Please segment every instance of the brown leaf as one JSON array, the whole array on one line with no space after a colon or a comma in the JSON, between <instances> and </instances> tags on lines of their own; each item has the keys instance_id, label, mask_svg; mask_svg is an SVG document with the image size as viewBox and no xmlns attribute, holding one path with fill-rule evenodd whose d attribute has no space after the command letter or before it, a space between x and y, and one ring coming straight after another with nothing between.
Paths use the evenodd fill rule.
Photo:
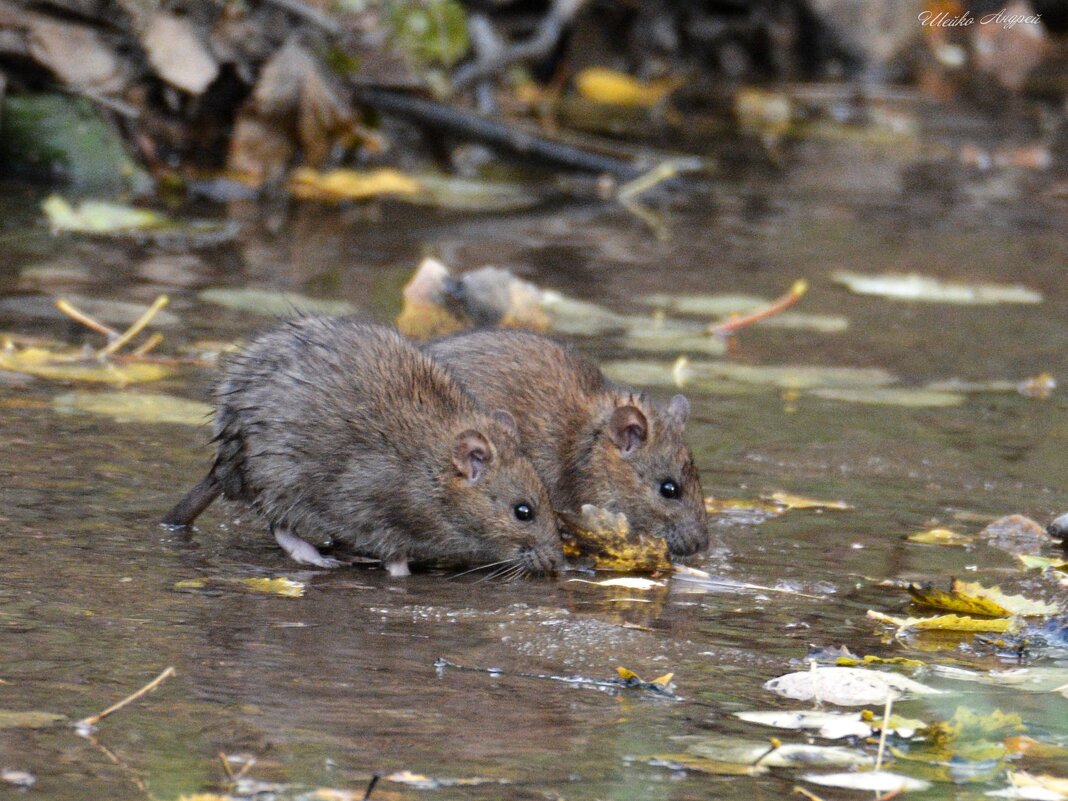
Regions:
<instances>
[{"instance_id":1,"label":"brown leaf","mask_svg":"<svg viewBox=\"0 0 1068 801\"><path fill-rule=\"evenodd\" d=\"M50 69L61 83L76 88L91 90L105 94L117 93L125 87L126 79L121 60L93 28L64 21L58 21L38 14L26 14L25 19L29 32L28 42L30 53L36 61Z\"/></svg>"},{"instance_id":2,"label":"brown leaf","mask_svg":"<svg viewBox=\"0 0 1068 801\"><path fill-rule=\"evenodd\" d=\"M219 66L199 34L188 19L160 12L153 16L140 39L150 62L160 78L178 88L195 95L203 93L219 74Z\"/></svg>"}]
</instances>

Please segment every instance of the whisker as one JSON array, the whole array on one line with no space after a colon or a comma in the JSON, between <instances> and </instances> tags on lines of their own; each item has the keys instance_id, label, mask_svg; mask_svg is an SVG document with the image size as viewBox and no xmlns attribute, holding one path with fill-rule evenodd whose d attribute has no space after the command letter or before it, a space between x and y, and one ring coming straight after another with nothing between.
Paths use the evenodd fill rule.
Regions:
<instances>
[{"instance_id":1,"label":"whisker","mask_svg":"<svg viewBox=\"0 0 1068 801\"><path fill-rule=\"evenodd\" d=\"M513 569L511 565L505 565L505 566L497 569L481 579L475 582L477 584L490 581L503 575ZM511 560L506 560L510 562Z\"/></svg>"},{"instance_id":2,"label":"whisker","mask_svg":"<svg viewBox=\"0 0 1068 801\"><path fill-rule=\"evenodd\" d=\"M450 580L455 579L473 572L509 563L514 561L519 557L514 557L489 564L480 565L449 577Z\"/></svg>"}]
</instances>

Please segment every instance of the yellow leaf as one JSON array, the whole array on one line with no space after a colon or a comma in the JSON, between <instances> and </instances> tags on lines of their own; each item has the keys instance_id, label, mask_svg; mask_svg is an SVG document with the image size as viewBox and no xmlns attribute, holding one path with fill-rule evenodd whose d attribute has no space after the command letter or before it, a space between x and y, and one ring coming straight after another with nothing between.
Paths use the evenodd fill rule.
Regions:
<instances>
[{"instance_id":1,"label":"yellow leaf","mask_svg":"<svg viewBox=\"0 0 1068 801\"><path fill-rule=\"evenodd\" d=\"M752 511L775 516L783 514L787 508L770 500L756 499L718 499L710 496L705 498L705 506L707 514L718 514L731 511Z\"/></svg>"},{"instance_id":2,"label":"yellow leaf","mask_svg":"<svg viewBox=\"0 0 1068 801\"><path fill-rule=\"evenodd\" d=\"M0 350L0 370L4 370L31 375L50 380L69 382L102 383L120 387L159 380L169 375L170 371L161 365L143 362L116 363L109 361L85 360L82 351L50 351L41 348L30 347L19 350Z\"/></svg>"},{"instance_id":3,"label":"yellow leaf","mask_svg":"<svg viewBox=\"0 0 1068 801\"><path fill-rule=\"evenodd\" d=\"M981 619L951 614L924 618L904 617L896 617L880 613L869 609L867 615L870 619L903 629L1003 633L1015 630L1016 625L1013 620L1004 618L994 619Z\"/></svg>"},{"instance_id":4,"label":"yellow leaf","mask_svg":"<svg viewBox=\"0 0 1068 801\"><path fill-rule=\"evenodd\" d=\"M997 587L988 588L976 583L965 582L954 579L948 592L910 584L909 591L914 601L920 604L950 611L997 617L1008 617L1013 615L1032 616L1043 616L1055 614L1060 611L1058 606L1028 599L1021 595L1006 595Z\"/></svg>"},{"instance_id":5,"label":"yellow leaf","mask_svg":"<svg viewBox=\"0 0 1068 801\"><path fill-rule=\"evenodd\" d=\"M174 584L174 588L182 590L191 589L201 589L207 586L208 580L204 578L197 578L178 581Z\"/></svg>"},{"instance_id":6,"label":"yellow leaf","mask_svg":"<svg viewBox=\"0 0 1068 801\"><path fill-rule=\"evenodd\" d=\"M273 579L263 578L246 578L238 581L243 585L253 591L274 594L285 597L300 597L304 595L305 587L303 583L290 580L286 578L277 578Z\"/></svg>"},{"instance_id":7,"label":"yellow leaf","mask_svg":"<svg viewBox=\"0 0 1068 801\"><path fill-rule=\"evenodd\" d=\"M561 514L561 518L568 527L571 538L565 541L564 554L592 557L596 569L623 572L640 572L649 573L672 570L667 543L663 538L631 533L625 514L615 513L590 505L584 505L579 515Z\"/></svg>"},{"instance_id":8,"label":"yellow leaf","mask_svg":"<svg viewBox=\"0 0 1068 801\"><path fill-rule=\"evenodd\" d=\"M660 685L665 687L670 684L673 678L673 672L670 672L654 679L650 683Z\"/></svg>"},{"instance_id":9,"label":"yellow leaf","mask_svg":"<svg viewBox=\"0 0 1068 801\"><path fill-rule=\"evenodd\" d=\"M666 78L655 81L645 82L624 73L601 67L590 67L579 72L575 77L575 85L580 95L587 99L600 103L622 106L648 108L656 105L683 83L683 79L676 77Z\"/></svg>"},{"instance_id":10,"label":"yellow leaf","mask_svg":"<svg viewBox=\"0 0 1068 801\"><path fill-rule=\"evenodd\" d=\"M80 203L77 209L61 196L53 194L42 203L42 208L45 212L54 233L62 231L99 234L141 230L169 225L170 221L154 212L100 201L87 200Z\"/></svg>"},{"instance_id":11,"label":"yellow leaf","mask_svg":"<svg viewBox=\"0 0 1068 801\"><path fill-rule=\"evenodd\" d=\"M849 504L840 500L821 500L795 495L782 491L776 491L766 498L778 505L783 506L790 510L822 509L837 510L848 510L854 508Z\"/></svg>"},{"instance_id":12,"label":"yellow leaf","mask_svg":"<svg viewBox=\"0 0 1068 801\"><path fill-rule=\"evenodd\" d=\"M921 661L904 657L880 657L872 655L866 655L861 658L841 656L835 660L835 664L839 666L849 666L879 664L887 664L898 665L910 668L917 668L924 667L926 663Z\"/></svg>"},{"instance_id":13,"label":"yellow leaf","mask_svg":"<svg viewBox=\"0 0 1068 801\"><path fill-rule=\"evenodd\" d=\"M64 393L53 400L53 404L57 410L67 412L83 412L110 417L120 423L164 423L197 426L209 424L213 407L200 402L160 393L140 393L128 390L121 392L92 392L80 391Z\"/></svg>"},{"instance_id":14,"label":"yellow leaf","mask_svg":"<svg viewBox=\"0 0 1068 801\"><path fill-rule=\"evenodd\" d=\"M974 542L974 537L958 533L949 529L941 528L935 528L925 531L911 534L906 538L910 541L925 544L931 544L949 546L963 546Z\"/></svg>"},{"instance_id":15,"label":"yellow leaf","mask_svg":"<svg viewBox=\"0 0 1068 801\"><path fill-rule=\"evenodd\" d=\"M655 766L667 767L673 770L689 770L714 775L743 775L754 776L767 773L768 768L762 765L749 765L706 758L689 754L658 754L644 758Z\"/></svg>"},{"instance_id":16,"label":"yellow leaf","mask_svg":"<svg viewBox=\"0 0 1068 801\"><path fill-rule=\"evenodd\" d=\"M1042 557L1028 554L1018 554L1017 557L1027 569L1051 569L1063 572L1068 572L1068 561L1057 558Z\"/></svg>"},{"instance_id":17,"label":"yellow leaf","mask_svg":"<svg viewBox=\"0 0 1068 801\"><path fill-rule=\"evenodd\" d=\"M336 202L344 200L359 200L382 196L415 195L424 190L420 182L396 170L386 168L365 172L348 169L338 169L323 173L305 167L294 170L290 177L289 189L295 197Z\"/></svg>"},{"instance_id":18,"label":"yellow leaf","mask_svg":"<svg viewBox=\"0 0 1068 801\"><path fill-rule=\"evenodd\" d=\"M632 671L624 667L616 667L616 671L620 678L626 681L629 680L636 680L641 681L640 677Z\"/></svg>"}]
</instances>

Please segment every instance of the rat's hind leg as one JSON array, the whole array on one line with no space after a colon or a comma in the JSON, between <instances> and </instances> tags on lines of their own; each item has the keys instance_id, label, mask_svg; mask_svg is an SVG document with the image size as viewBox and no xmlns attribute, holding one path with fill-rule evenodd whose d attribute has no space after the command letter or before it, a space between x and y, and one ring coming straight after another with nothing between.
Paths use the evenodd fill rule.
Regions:
<instances>
[{"instance_id":1,"label":"rat's hind leg","mask_svg":"<svg viewBox=\"0 0 1068 801\"><path fill-rule=\"evenodd\" d=\"M346 563L335 558L323 556L314 546L290 532L287 528L280 526L272 526L271 530L279 546L295 561L300 564L310 565L325 568L345 567Z\"/></svg>"}]
</instances>

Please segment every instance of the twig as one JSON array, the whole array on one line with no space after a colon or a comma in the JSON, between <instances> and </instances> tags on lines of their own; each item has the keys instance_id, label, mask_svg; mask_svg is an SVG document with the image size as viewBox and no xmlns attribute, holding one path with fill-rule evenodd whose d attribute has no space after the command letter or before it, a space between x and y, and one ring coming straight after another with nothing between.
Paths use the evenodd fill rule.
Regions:
<instances>
[{"instance_id":1,"label":"twig","mask_svg":"<svg viewBox=\"0 0 1068 801\"><path fill-rule=\"evenodd\" d=\"M790 291L764 308L745 315L734 317L724 322L710 325L705 329L705 333L711 335L726 335L753 324L778 314L796 304L807 291L808 287L807 280L800 279L795 282Z\"/></svg>"},{"instance_id":2,"label":"twig","mask_svg":"<svg viewBox=\"0 0 1068 801\"><path fill-rule=\"evenodd\" d=\"M361 801L369 801L371 795L381 777L381 773L375 772L372 776L367 787L364 795Z\"/></svg>"},{"instance_id":3,"label":"twig","mask_svg":"<svg viewBox=\"0 0 1068 801\"><path fill-rule=\"evenodd\" d=\"M160 685L164 681L175 674L175 669L169 666L158 676L146 685L134 693L101 712L97 714L83 719L77 722L76 726L81 729L91 728L102 720L150 692Z\"/></svg>"},{"instance_id":4,"label":"twig","mask_svg":"<svg viewBox=\"0 0 1068 801\"><path fill-rule=\"evenodd\" d=\"M169 303L169 298L165 295L159 295L147 310L123 333L97 353L98 358L105 358L115 353L136 336L156 315L163 308Z\"/></svg>"},{"instance_id":5,"label":"twig","mask_svg":"<svg viewBox=\"0 0 1068 801\"><path fill-rule=\"evenodd\" d=\"M893 696L888 691L884 709L884 713L880 735L876 760L875 771L879 771L881 768L885 750L886 740L893 700Z\"/></svg>"},{"instance_id":6,"label":"twig","mask_svg":"<svg viewBox=\"0 0 1068 801\"><path fill-rule=\"evenodd\" d=\"M622 185L617 192L617 199L622 202L634 199L639 195L661 183L674 177L678 174L678 165L671 161L665 161L643 175Z\"/></svg>"},{"instance_id":7,"label":"twig","mask_svg":"<svg viewBox=\"0 0 1068 801\"><path fill-rule=\"evenodd\" d=\"M91 745L100 751L114 764L121 770L126 778L143 793L148 794L148 788L142 777L128 765L115 753L98 741L96 737L91 735L87 735L87 739Z\"/></svg>"},{"instance_id":8,"label":"twig","mask_svg":"<svg viewBox=\"0 0 1068 801\"><path fill-rule=\"evenodd\" d=\"M398 115L437 132L446 132L477 140L524 156L586 172L607 173L629 180L640 176L642 171L633 163L557 141L522 128L484 117L473 112L403 93L366 86L356 88L357 100L383 113Z\"/></svg>"},{"instance_id":9,"label":"twig","mask_svg":"<svg viewBox=\"0 0 1068 801\"><path fill-rule=\"evenodd\" d=\"M142 357L152 350L162 342L164 338L162 334L155 332L143 343L131 352L131 356L136 357Z\"/></svg>"},{"instance_id":10,"label":"twig","mask_svg":"<svg viewBox=\"0 0 1068 801\"><path fill-rule=\"evenodd\" d=\"M111 341L118 338L120 334L118 331L95 319L73 306L70 302L63 298L59 298L55 303L56 308L76 321L95 331L104 335Z\"/></svg>"},{"instance_id":11,"label":"twig","mask_svg":"<svg viewBox=\"0 0 1068 801\"><path fill-rule=\"evenodd\" d=\"M809 799L809 801L824 801L821 797L801 786L795 786L793 789L793 793L800 794Z\"/></svg>"},{"instance_id":12,"label":"twig","mask_svg":"<svg viewBox=\"0 0 1068 801\"><path fill-rule=\"evenodd\" d=\"M475 62L457 69L452 84L454 91L462 91L486 78L495 76L513 63L538 59L550 54L576 14L586 4L587 0L554 0L549 12L529 39L511 46L490 58L481 58Z\"/></svg>"},{"instance_id":13,"label":"twig","mask_svg":"<svg viewBox=\"0 0 1068 801\"><path fill-rule=\"evenodd\" d=\"M770 738L771 745L766 751L762 753L750 764L754 767L757 766L772 753L782 747L782 742L776 738Z\"/></svg>"},{"instance_id":14,"label":"twig","mask_svg":"<svg viewBox=\"0 0 1068 801\"><path fill-rule=\"evenodd\" d=\"M218 757L221 763L223 769L227 777L228 783L232 784L235 779L233 772L229 765L227 756L224 752L220 751Z\"/></svg>"}]
</instances>

